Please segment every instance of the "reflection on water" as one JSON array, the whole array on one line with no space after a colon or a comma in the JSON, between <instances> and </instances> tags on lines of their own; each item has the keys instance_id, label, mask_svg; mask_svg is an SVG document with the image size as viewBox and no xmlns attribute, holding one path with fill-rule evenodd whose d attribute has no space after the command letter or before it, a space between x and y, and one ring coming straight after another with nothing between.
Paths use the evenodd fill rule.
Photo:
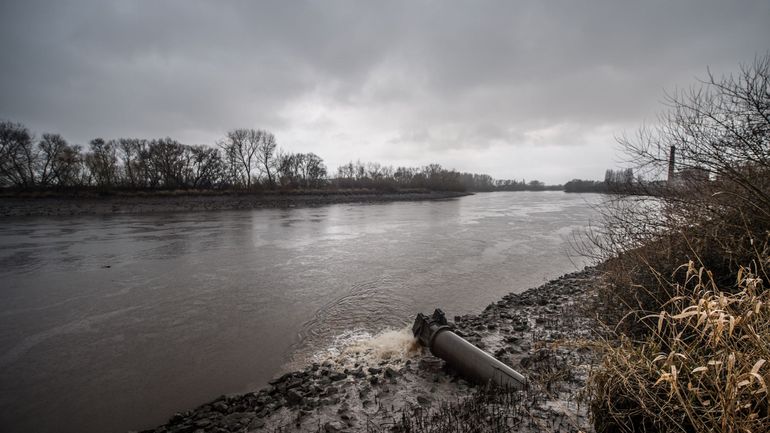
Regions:
<instances>
[{"instance_id":1,"label":"reflection on water","mask_svg":"<svg viewBox=\"0 0 770 433\"><path fill-rule=\"evenodd\" d=\"M176 411L189 408L222 394L246 391L261 386L278 373L327 352L337 339L353 331L371 336L385 329L401 329L419 312L441 307L450 315L477 312L506 293L524 290L583 265L570 257L567 241L573 230L585 227L594 214L586 201L597 202L600 196L545 193L487 193L445 201L337 205L309 208L135 216L21 219L4 221L0 231L0 424L7 431L122 431L158 425Z\"/></svg>"}]
</instances>

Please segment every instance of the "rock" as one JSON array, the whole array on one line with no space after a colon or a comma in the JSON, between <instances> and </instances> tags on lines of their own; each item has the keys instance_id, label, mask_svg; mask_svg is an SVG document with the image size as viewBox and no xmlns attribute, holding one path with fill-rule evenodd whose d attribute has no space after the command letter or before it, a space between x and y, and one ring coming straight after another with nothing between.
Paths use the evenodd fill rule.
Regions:
<instances>
[{"instance_id":1,"label":"rock","mask_svg":"<svg viewBox=\"0 0 770 433\"><path fill-rule=\"evenodd\" d=\"M399 374L399 373L390 367L387 367L385 370L385 377L390 378L394 378L400 375Z\"/></svg>"},{"instance_id":2,"label":"rock","mask_svg":"<svg viewBox=\"0 0 770 433\"><path fill-rule=\"evenodd\" d=\"M324 427L324 432L329 433L334 433L339 432L345 427L338 421L330 421L326 423L325 423L323 429Z\"/></svg>"},{"instance_id":3,"label":"rock","mask_svg":"<svg viewBox=\"0 0 770 433\"><path fill-rule=\"evenodd\" d=\"M287 401L289 405L296 405L302 402L303 398L302 394L300 394L297 390L293 389L289 389L285 395Z\"/></svg>"},{"instance_id":4,"label":"rock","mask_svg":"<svg viewBox=\"0 0 770 433\"><path fill-rule=\"evenodd\" d=\"M373 375L380 374L382 371L382 369L377 367L369 367L368 370L369 373Z\"/></svg>"},{"instance_id":5,"label":"rock","mask_svg":"<svg viewBox=\"0 0 770 433\"><path fill-rule=\"evenodd\" d=\"M338 381L347 378L347 374L340 372L333 372L329 377L330 380L333 381Z\"/></svg>"},{"instance_id":6,"label":"rock","mask_svg":"<svg viewBox=\"0 0 770 433\"><path fill-rule=\"evenodd\" d=\"M423 406L431 405L430 404L431 400L427 397L422 395L418 395L417 398L417 402Z\"/></svg>"},{"instance_id":7,"label":"rock","mask_svg":"<svg viewBox=\"0 0 770 433\"><path fill-rule=\"evenodd\" d=\"M263 428L265 425L265 421L260 418L256 418L252 420L248 426L248 430L253 430Z\"/></svg>"},{"instance_id":8,"label":"rock","mask_svg":"<svg viewBox=\"0 0 770 433\"><path fill-rule=\"evenodd\" d=\"M212 405L212 408L218 412L225 414L228 412L229 406L225 403L221 401L218 401Z\"/></svg>"},{"instance_id":9,"label":"rock","mask_svg":"<svg viewBox=\"0 0 770 433\"><path fill-rule=\"evenodd\" d=\"M203 418L194 421L194 426L204 428L212 424L212 423L211 419L207 418Z\"/></svg>"},{"instance_id":10,"label":"rock","mask_svg":"<svg viewBox=\"0 0 770 433\"><path fill-rule=\"evenodd\" d=\"M290 374L292 373L287 373L277 378L273 379L268 382L268 384L273 385L275 385L282 382L292 375Z\"/></svg>"}]
</instances>

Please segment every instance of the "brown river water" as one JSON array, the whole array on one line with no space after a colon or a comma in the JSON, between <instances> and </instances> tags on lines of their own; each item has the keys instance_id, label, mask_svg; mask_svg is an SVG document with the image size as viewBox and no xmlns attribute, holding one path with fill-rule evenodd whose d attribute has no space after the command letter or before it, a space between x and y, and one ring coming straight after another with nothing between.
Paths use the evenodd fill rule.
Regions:
<instances>
[{"instance_id":1,"label":"brown river water","mask_svg":"<svg viewBox=\"0 0 770 433\"><path fill-rule=\"evenodd\" d=\"M191 408L222 395L255 390L280 373L337 349L352 335L358 337L391 329L402 329L418 313L442 307L448 315L476 313L508 292L520 292L587 264L569 248L573 232L582 230L599 216L592 206L603 200L600 195L553 192L499 192L438 201L330 205L318 207L96 217L2 219L0 223L0 429L4 432L125 432L159 425L176 412Z\"/></svg>"}]
</instances>

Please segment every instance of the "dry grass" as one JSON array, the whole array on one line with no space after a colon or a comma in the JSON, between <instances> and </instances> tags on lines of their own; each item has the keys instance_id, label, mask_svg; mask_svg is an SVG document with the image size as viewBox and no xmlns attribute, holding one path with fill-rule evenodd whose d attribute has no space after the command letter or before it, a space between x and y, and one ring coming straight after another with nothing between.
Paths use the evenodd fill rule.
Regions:
<instances>
[{"instance_id":1,"label":"dry grass","mask_svg":"<svg viewBox=\"0 0 770 433\"><path fill-rule=\"evenodd\" d=\"M634 342L624 336L617 342L606 341L603 363L591 376L587 390L597 432L714 432L737 433L770 431L770 410L767 387L770 382L770 303L770 294L756 274L742 267L737 276L738 293L727 293L720 290L710 272L691 263L684 267L685 284L672 286L681 294L670 298L667 311L645 317L653 321L649 334L643 341Z\"/></svg>"}]
</instances>

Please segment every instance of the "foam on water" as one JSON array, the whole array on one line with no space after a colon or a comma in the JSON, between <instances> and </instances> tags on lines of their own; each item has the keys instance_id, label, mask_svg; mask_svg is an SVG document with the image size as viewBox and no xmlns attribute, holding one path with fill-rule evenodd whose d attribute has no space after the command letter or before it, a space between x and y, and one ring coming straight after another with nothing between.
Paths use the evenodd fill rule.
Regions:
<instances>
[{"instance_id":1,"label":"foam on water","mask_svg":"<svg viewBox=\"0 0 770 433\"><path fill-rule=\"evenodd\" d=\"M362 365L378 365L384 362L392 364L400 364L419 353L420 349L419 344L413 336L410 327L406 327L399 329L386 329L374 335L364 329L358 329L346 331L335 337L334 341L328 349L315 355L314 361L319 362L330 361L343 366Z\"/></svg>"}]
</instances>

